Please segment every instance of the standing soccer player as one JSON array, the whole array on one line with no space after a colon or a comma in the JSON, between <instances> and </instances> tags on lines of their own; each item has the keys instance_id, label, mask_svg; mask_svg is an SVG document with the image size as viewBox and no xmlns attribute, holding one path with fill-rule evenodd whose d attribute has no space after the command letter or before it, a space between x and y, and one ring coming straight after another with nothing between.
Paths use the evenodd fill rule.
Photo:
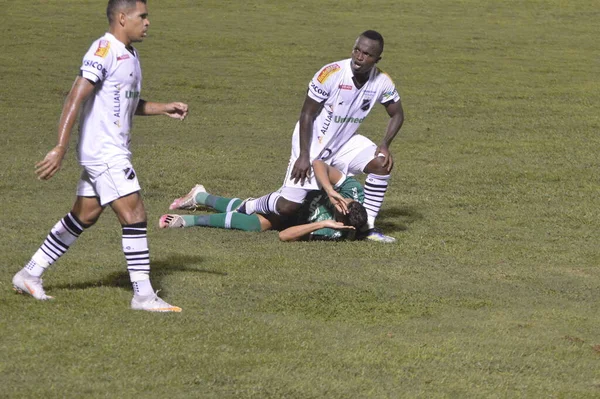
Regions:
<instances>
[{"instance_id":1,"label":"standing soccer player","mask_svg":"<svg viewBox=\"0 0 600 399\"><path fill-rule=\"evenodd\" d=\"M391 78L375 66L381 58L384 45L383 37L377 31L369 30L362 33L356 40L352 51L351 58L331 63L321 68L310 82L299 120L295 128L292 140L292 152L283 187L278 191L254 200L247 200L237 211L248 214L254 213L290 215L296 212L304 200L308 191L319 188L312 175L311 163L316 159L322 160L350 176L366 172L364 204L368 215L368 230L365 234L367 239L382 242L394 242L395 238L386 235L375 229L375 220L380 210L394 161L388 148L404 122L404 114L399 95ZM390 117L384 139L377 145L365 136L354 134L376 103L382 103Z\"/></svg>"},{"instance_id":2,"label":"standing soccer player","mask_svg":"<svg viewBox=\"0 0 600 399\"><path fill-rule=\"evenodd\" d=\"M41 277L45 270L62 256L86 228L95 224L107 204L115 212L122 226L122 244L134 293L131 303L131 309L161 312L180 312L181 308L170 305L157 296L149 279L150 259L147 241L147 219L137 176L132 165L129 147L133 115L165 115L182 121L187 115L188 105L179 102L167 103L146 102L140 98L142 77L138 53L131 43L142 41L146 37L149 25L146 0L109 0L106 11L109 23L109 32L94 42L84 57L80 71L65 101L58 127L58 144L35 166L38 179L48 180L59 170L68 147L71 132L79 114L78 160L83 169L77 188L77 196L71 211L53 227L43 243L27 264L12 278L16 291L27 293L39 300L53 299L44 292Z\"/></svg>"}]
</instances>

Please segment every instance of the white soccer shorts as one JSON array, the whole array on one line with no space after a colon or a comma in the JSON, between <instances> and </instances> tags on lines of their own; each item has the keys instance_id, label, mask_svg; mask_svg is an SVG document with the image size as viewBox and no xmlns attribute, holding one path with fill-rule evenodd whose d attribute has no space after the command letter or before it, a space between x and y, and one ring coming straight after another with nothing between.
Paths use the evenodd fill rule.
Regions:
<instances>
[{"instance_id":1,"label":"white soccer shorts","mask_svg":"<svg viewBox=\"0 0 600 399\"><path fill-rule=\"evenodd\" d=\"M77 196L90 197L99 197L101 206L104 206L117 199L138 191L141 189L137 176L131 163L127 160L122 160L113 164L91 165L84 165L82 173L77 188Z\"/></svg>"},{"instance_id":2,"label":"white soccer shorts","mask_svg":"<svg viewBox=\"0 0 600 399\"><path fill-rule=\"evenodd\" d=\"M364 173L364 169L370 161L375 158L376 144L367 137L360 135L354 135L350 140L341 147L339 151L323 161L335 167L348 176L352 176ZM293 140L292 147L292 151L283 185L278 192L286 199L293 202L300 203L303 201L308 191L320 189L314 177L314 173L311 167L311 178L306 180L303 186L299 181L295 183L290 178L293 167L298 157L299 151L299 140Z\"/></svg>"}]
</instances>

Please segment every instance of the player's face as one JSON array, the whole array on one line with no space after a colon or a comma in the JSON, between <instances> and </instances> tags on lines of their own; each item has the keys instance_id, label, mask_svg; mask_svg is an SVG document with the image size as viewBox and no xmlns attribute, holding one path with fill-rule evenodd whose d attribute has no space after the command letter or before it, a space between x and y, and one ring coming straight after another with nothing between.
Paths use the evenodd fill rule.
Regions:
<instances>
[{"instance_id":1,"label":"player's face","mask_svg":"<svg viewBox=\"0 0 600 399\"><path fill-rule=\"evenodd\" d=\"M378 41L367 38L361 35L356 41L351 56L352 59L351 64L352 70L354 75L364 75L370 72L375 65L381 58L380 56L382 51L380 44Z\"/></svg>"},{"instance_id":2,"label":"player's face","mask_svg":"<svg viewBox=\"0 0 600 399\"><path fill-rule=\"evenodd\" d=\"M138 1L135 8L130 9L126 14L125 23L125 27L128 37L131 42L141 42L147 35L148 28L150 23L148 17L147 5L139 1Z\"/></svg>"}]
</instances>

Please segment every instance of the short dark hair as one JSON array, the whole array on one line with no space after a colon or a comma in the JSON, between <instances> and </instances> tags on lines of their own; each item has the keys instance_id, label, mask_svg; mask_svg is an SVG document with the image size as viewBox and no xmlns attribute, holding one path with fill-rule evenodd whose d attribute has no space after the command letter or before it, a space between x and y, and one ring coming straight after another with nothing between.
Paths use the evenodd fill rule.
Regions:
<instances>
[{"instance_id":1,"label":"short dark hair","mask_svg":"<svg viewBox=\"0 0 600 399\"><path fill-rule=\"evenodd\" d=\"M110 25L113 23L113 17L117 10L121 10L125 8L135 8L138 1L146 5L146 0L109 0L107 5L106 14Z\"/></svg>"},{"instance_id":2,"label":"short dark hair","mask_svg":"<svg viewBox=\"0 0 600 399\"><path fill-rule=\"evenodd\" d=\"M356 230L360 230L367 222L367 212L364 206L360 202L356 201L352 201L347 205L348 212L345 216L344 220L344 224L349 226L353 226Z\"/></svg>"},{"instance_id":3,"label":"short dark hair","mask_svg":"<svg viewBox=\"0 0 600 399\"><path fill-rule=\"evenodd\" d=\"M383 52L384 44L384 40L382 35L378 32L374 30L367 30L359 35L369 39L374 40L380 43L381 49L382 53Z\"/></svg>"}]
</instances>

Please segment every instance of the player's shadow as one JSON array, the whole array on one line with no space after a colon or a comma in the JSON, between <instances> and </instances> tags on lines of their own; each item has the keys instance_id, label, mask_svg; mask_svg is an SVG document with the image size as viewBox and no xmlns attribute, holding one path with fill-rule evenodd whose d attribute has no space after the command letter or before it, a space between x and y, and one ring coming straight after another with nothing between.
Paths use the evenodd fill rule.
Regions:
<instances>
[{"instance_id":1,"label":"player's shadow","mask_svg":"<svg viewBox=\"0 0 600 399\"><path fill-rule=\"evenodd\" d=\"M152 260L150 276L153 286L157 287L161 287L162 278L174 272L187 272L212 274L226 276L226 272L191 267L191 265L202 263L203 259L201 256L189 256L177 254L171 254L164 258L156 260ZM127 289L131 289L131 284L129 274L126 270L126 266L124 264L124 271L114 272L98 280L75 283L52 285L51 288L58 289L83 290L90 288L101 287L114 287Z\"/></svg>"},{"instance_id":2,"label":"player's shadow","mask_svg":"<svg viewBox=\"0 0 600 399\"><path fill-rule=\"evenodd\" d=\"M414 208L409 206L404 206L402 207L395 207L382 209L377 218L376 222L376 226L386 232L399 232L408 230L408 226L416 221L423 219L425 217Z\"/></svg>"}]
</instances>

